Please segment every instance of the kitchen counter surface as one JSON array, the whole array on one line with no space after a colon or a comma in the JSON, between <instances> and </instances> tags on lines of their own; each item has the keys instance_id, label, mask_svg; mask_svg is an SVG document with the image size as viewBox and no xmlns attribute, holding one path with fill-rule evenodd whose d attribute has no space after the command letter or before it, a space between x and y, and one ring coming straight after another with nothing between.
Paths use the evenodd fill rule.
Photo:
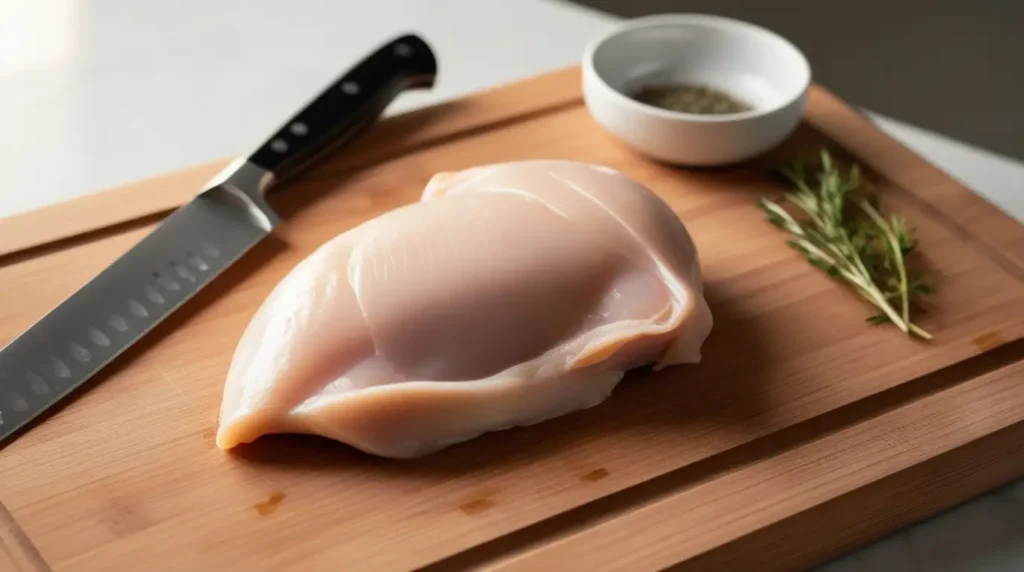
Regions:
<instances>
[{"instance_id":1,"label":"kitchen counter surface","mask_svg":"<svg viewBox=\"0 0 1024 572\"><path fill-rule=\"evenodd\" d=\"M171 3L143 3L124 0L6 0L0 4L0 167L6 182L0 194L0 218L205 161L245 153L346 66L388 36L416 30L430 42L441 59L439 81L434 91L403 95L386 113L391 114L579 62L585 42L615 24L613 17L555 0L375 0L371 3L329 0L298 0L286 3L267 0L181 0ZM1024 481L1019 481L822 567L829 572L860 570L1024 570ZM1017 219L1024 219L1024 164L887 117L871 114L881 127Z\"/></svg>"}]
</instances>

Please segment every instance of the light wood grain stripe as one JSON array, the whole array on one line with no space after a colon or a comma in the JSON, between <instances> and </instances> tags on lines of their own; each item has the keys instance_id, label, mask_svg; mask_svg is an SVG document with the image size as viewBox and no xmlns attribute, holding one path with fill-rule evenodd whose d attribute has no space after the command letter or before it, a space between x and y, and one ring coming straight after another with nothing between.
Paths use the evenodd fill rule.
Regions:
<instances>
[{"instance_id":1,"label":"light wood grain stripe","mask_svg":"<svg viewBox=\"0 0 1024 572\"><path fill-rule=\"evenodd\" d=\"M51 569L38 550L15 520L13 516L4 505L0 502L0 553L0 569L21 572L51 572Z\"/></svg>"}]
</instances>

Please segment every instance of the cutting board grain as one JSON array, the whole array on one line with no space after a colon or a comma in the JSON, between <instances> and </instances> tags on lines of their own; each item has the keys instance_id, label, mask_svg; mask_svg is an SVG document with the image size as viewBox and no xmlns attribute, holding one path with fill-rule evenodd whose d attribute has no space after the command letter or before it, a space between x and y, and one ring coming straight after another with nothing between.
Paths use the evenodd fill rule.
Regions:
<instances>
[{"instance_id":1,"label":"cutting board grain","mask_svg":"<svg viewBox=\"0 0 1024 572\"><path fill-rule=\"evenodd\" d=\"M730 168L686 170L649 162L616 142L593 123L581 103L578 69L567 69L383 121L370 132L365 146L341 154L270 198L287 222L58 411L0 452L0 563L16 570L510 570L803 569L1024 474L1024 340L1024 227L891 139L837 97L815 85L804 123L791 139L763 158ZM388 209L416 200L431 174L485 163L529 158L564 158L601 163L623 170L664 197L688 226L701 253L708 298L717 321L700 364L631 374L604 405L535 426L490 434L420 460L380 460L323 439L276 435L227 454L213 446L222 384L235 343L260 302L291 267L331 237ZM940 291L920 322L937 336L931 344L905 338L891 327L867 327L865 304L799 259L753 204L754 196L782 192L768 167L823 144L865 166L883 193L883 205L906 214L919 231L920 248ZM0 343L12 338L151 230L163 214L190 198L200 183L223 164L217 162L0 221Z\"/></svg>"}]
</instances>

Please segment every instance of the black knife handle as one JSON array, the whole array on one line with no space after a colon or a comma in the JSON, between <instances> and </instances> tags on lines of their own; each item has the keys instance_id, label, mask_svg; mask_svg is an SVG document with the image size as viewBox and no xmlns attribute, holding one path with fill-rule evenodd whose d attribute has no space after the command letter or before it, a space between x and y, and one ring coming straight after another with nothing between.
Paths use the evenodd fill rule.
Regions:
<instances>
[{"instance_id":1,"label":"black knife handle","mask_svg":"<svg viewBox=\"0 0 1024 572\"><path fill-rule=\"evenodd\" d=\"M393 99L406 89L433 87L437 72L437 62L432 50L422 38L411 34L396 38L384 44L345 73L287 122L249 157L249 161L273 173L275 182L288 178L322 155L347 143L376 121Z\"/></svg>"}]
</instances>

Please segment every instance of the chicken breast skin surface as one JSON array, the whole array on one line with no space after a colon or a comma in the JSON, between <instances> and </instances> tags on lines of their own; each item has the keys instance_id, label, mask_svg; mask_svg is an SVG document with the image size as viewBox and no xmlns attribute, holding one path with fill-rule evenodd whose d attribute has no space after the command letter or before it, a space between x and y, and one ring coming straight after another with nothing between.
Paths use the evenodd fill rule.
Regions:
<instances>
[{"instance_id":1,"label":"chicken breast skin surface","mask_svg":"<svg viewBox=\"0 0 1024 572\"><path fill-rule=\"evenodd\" d=\"M433 176L419 201L383 214L333 238L294 267L271 292L244 331L230 365L223 394L216 445L226 450L271 433L309 433L333 439L375 455L393 458L416 458L488 432L533 424L599 404L607 398L629 369L653 364L655 368L700 361L700 349L714 322L704 298L698 254L684 224L656 194L618 171L601 166L562 160L534 160L494 164Z\"/></svg>"}]
</instances>

